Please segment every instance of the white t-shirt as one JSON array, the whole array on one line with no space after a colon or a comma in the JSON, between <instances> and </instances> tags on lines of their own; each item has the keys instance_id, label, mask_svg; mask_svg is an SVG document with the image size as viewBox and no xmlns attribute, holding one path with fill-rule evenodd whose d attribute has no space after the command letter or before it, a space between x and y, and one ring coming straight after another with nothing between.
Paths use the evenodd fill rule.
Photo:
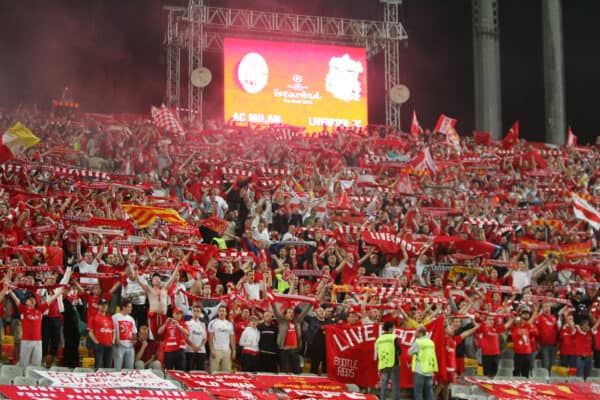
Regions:
<instances>
[{"instance_id":1,"label":"white t-shirt","mask_svg":"<svg viewBox=\"0 0 600 400\"><path fill-rule=\"evenodd\" d=\"M234 333L234 326L230 321L217 318L211 321L208 326L208 332L213 334L213 345L214 349L219 350L230 350L230 338Z\"/></svg>"},{"instance_id":2,"label":"white t-shirt","mask_svg":"<svg viewBox=\"0 0 600 400\"><path fill-rule=\"evenodd\" d=\"M129 348L133 346L133 335L137 334L137 330L135 322L133 318L129 315L124 315L121 313L117 313L112 316L115 332L116 337L120 342L120 346Z\"/></svg>"},{"instance_id":3,"label":"white t-shirt","mask_svg":"<svg viewBox=\"0 0 600 400\"><path fill-rule=\"evenodd\" d=\"M249 326L244 329L241 335L239 345L246 349L251 350L257 352L259 351L260 331L257 329Z\"/></svg>"},{"instance_id":4,"label":"white t-shirt","mask_svg":"<svg viewBox=\"0 0 600 400\"><path fill-rule=\"evenodd\" d=\"M206 327L205 323L199 320L195 322L193 319L186 322L189 330L189 334L188 339L194 346L200 345L207 337ZM194 352L189 344L186 344L185 352ZM203 345L198 353L206 353L205 345L204 347Z\"/></svg>"},{"instance_id":5,"label":"white t-shirt","mask_svg":"<svg viewBox=\"0 0 600 400\"><path fill-rule=\"evenodd\" d=\"M262 286L262 282L258 282L260 283L245 283L243 284L247 297L248 300L260 300L260 291Z\"/></svg>"},{"instance_id":6,"label":"white t-shirt","mask_svg":"<svg viewBox=\"0 0 600 400\"><path fill-rule=\"evenodd\" d=\"M407 265L403 262L400 263L400 264L396 266L392 266L390 265L383 268L382 273L382 277L385 278L396 278L404 273L404 271Z\"/></svg>"},{"instance_id":7,"label":"white t-shirt","mask_svg":"<svg viewBox=\"0 0 600 400\"><path fill-rule=\"evenodd\" d=\"M146 299L146 294L140 284L136 281L132 281L127 278L126 283L122 289L122 297L126 298L130 298L132 304L137 305L145 305Z\"/></svg>"},{"instance_id":8,"label":"white t-shirt","mask_svg":"<svg viewBox=\"0 0 600 400\"><path fill-rule=\"evenodd\" d=\"M78 265L80 274L91 273L97 273L98 267L99 265L97 260L93 259L92 263L90 264L83 260L82 259ZM80 277L80 283L82 284L91 285L98 284L98 278L90 278Z\"/></svg>"},{"instance_id":9,"label":"white t-shirt","mask_svg":"<svg viewBox=\"0 0 600 400\"><path fill-rule=\"evenodd\" d=\"M512 286L520 291L525 287L531 285L532 270L522 271L518 270L511 273L512 279Z\"/></svg>"}]
</instances>

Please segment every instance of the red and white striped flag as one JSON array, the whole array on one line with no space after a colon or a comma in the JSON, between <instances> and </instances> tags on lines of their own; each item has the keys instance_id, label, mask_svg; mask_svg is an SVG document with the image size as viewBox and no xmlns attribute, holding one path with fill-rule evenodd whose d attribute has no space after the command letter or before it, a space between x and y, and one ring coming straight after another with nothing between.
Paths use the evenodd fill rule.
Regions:
<instances>
[{"instance_id":1,"label":"red and white striped flag","mask_svg":"<svg viewBox=\"0 0 600 400\"><path fill-rule=\"evenodd\" d=\"M566 146L569 147L573 147L577 146L577 136L575 135L574 134L570 126L569 125L567 132L567 137Z\"/></svg>"},{"instance_id":2,"label":"red and white striped flag","mask_svg":"<svg viewBox=\"0 0 600 400\"><path fill-rule=\"evenodd\" d=\"M574 193L572 194L573 206L573 211L576 218L583 220L589 223L596 230L600 229L600 212L593 207L585 200L576 194Z\"/></svg>"},{"instance_id":3,"label":"red and white striped flag","mask_svg":"<svg viewBox=\"0 0 600 400\"><path fill-rule=\"evenodd\" d=\"M411 126L410 132L412 136L418 136L421 132L422 134L423 130L418 121L415 110L413 110Z\"/></svg>"},{"instance_id":4,"label":"red and white striped flag","mask_svg":"<svg viewBox=\"0 0 600 400\"><path fill-rule=\"evenodd\" d=\"M434 130L438 132L440 132L446 134L450 133L451 129L455 127L457 120L449 117L443 114L441 114L436 125Z\"/></svg>"},{"instance_id":5,"label":"red and white striped flag","mask_svg":"<svg viewBox=\"0 0 600 400\"><path fill-rule=\"evenodd\" d=\"M167 107L163 103L160 108L152 106L151 111L152 120L154 125L167 131L181 135L185 135L185 132L179 121L177 119Z\"/></svg>"}]
</instances>

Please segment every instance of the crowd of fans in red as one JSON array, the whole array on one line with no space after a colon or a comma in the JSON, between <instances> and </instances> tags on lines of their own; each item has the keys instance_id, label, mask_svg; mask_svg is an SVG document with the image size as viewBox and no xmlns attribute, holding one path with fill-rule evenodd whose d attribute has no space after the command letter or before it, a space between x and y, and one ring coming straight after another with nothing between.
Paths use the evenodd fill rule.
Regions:
<instances>
[{"instance_id":1,"label":"crowd of fans in red","mask_svg":"<svg viewBox=\"0 0 600 400\"><path fill-rule=\"evenodd\" d=\"M588 222L574 218L569 194L575 193L597 208L600 188L598 146L569 148L519 141L508 148L500 142L462 138L459 148L448 145L446 135L427 131L413 137L381 126L367 129L335 128L307 136L289 127L216 127L177 136L159 130L149 122L128 117L83 114L69 120L22 109L1 113L2 132L18 120L31 129L42 141L23 156L0 165L0 209L4 312L3 321L14 337L18 362L23 365L56 364L59 346L64 348L62 365L78 367L80 337L85 337L97 367L172 369L230 371L234 360L242 370L300 372L302 357L310 361L310 372L326 371L324 324L368 324L391 320L399 327L414 328L442 314L446 317L449 359L446 381L463 372L465 356L477 356L488 377L497 374L499 356L508 342L514 343L514 375L528 377L537 356L549 371L554 363L575 368L586 378L594 364L600 368L600 313L598 233ZM160 219L144 230L120 208L122 203L177 210L187 222L186 226Z\"/></svg>"}]
</instances>

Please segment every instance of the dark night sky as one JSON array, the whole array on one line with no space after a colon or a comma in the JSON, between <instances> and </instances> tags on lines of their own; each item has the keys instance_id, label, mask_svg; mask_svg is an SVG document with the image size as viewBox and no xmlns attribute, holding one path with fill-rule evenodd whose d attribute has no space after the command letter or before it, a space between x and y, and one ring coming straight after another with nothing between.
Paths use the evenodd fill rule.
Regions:
<instances>
[{"instance_id":1,"label":"dark night sky","mask_svg":"<svg viewBox=\"0 0 600 400\"><path fill-rule=\"evenodd\" d=\"M20 103L31 104L35 102L47 108L51 98L59 96L63 84L69 84L84 110L104 112L147 112L150 104L159 104L164 97L165 55L162 43L167 14L160 9L164 4L180 5L188 3L184 0L0 0L0 106L13 107ZM422 126L432 126L441 112L460 120L456 129L465 135L473 130L473 74L470 0L405 0L402 12L403 22L409 34L408 45L401 49L401 80L411 88L411 99L403 108L403 126L407 127L413 107L417 110ZM543 74L540 0L500 0L503 113L503 123L505 131L516 118L520 120L522 137L542 141L544 123ZM563 3L567 119L582 142L597 137L597 106L594 95L600 91L598 41L600 34L596 25L600 10L600 0L568 0ZM382 13L378 0L207 0L210 5L357 18L380 18ZM374 123L383 123L382 91L383 83L383 59L380 54L369 65L370 120ZM207 97L218 99L205 107L208 114L221 116L221 54L208 54L207 63L217 77L206 91Z\"/></svg>"}]
</instances>

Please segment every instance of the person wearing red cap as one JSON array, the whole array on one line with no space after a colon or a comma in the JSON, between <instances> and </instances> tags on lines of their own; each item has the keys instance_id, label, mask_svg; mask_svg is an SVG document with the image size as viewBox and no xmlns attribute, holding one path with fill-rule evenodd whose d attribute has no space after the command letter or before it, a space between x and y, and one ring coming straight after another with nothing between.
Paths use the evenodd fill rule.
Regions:
<instances>
[{"instance_id":1,"label":"person wearing red cap","mask_svg":"<svg viewBox=\"0 0 600 400\"><path fill-rule=\"evenodd\" d=\"M167 370L173 369L180 370L184 370L185 362L184 348L187 342L187 338L189 334L189 330L186 323L183 320L183 311L173 307L172 314L172 318L168 318L158 329L158 335L164 337L162 344L164 355L164 365Z\"/></svg>"},{"instance_id":2,"label":"person wearing red cap","mask_svg":"<svg viewBox=\"0 0 600 400\"><path fill-rule=\"evenodd\" d=\"M113 320L108 311L108 301L105 299L101 299L98 303L98 311L91 322L88 325L90 338L94 344L95 356L95 368L110 368L112 365L112 346L114 342L114 337L115 333Z\"/></svg>"}]
</instances>

